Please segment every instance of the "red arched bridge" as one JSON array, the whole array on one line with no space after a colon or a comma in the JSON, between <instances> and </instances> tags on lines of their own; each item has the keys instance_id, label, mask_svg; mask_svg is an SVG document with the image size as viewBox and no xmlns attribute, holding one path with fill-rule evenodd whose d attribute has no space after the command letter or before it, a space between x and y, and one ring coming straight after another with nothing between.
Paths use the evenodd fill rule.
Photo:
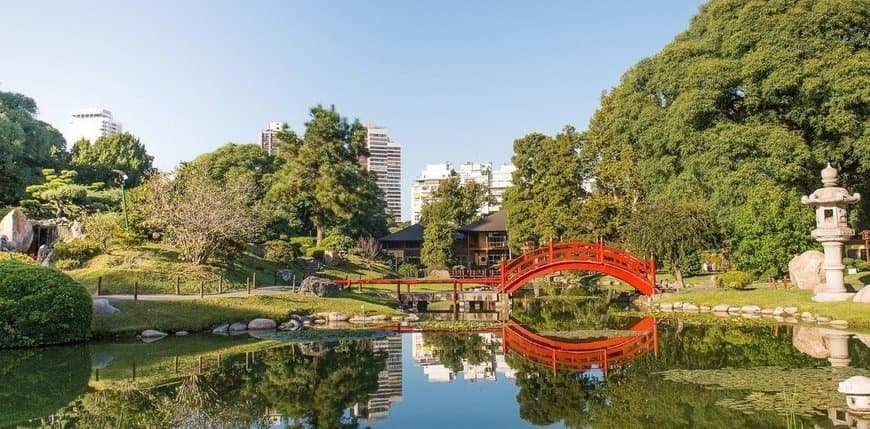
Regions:
<instances>
[{"instance_id":1,"label":"red arched bridge","mask_svg":"<svg viewBox=\"0 0 870 429\"><path fill-rule=\"evenodd\" d=\"M602 242L593 243L583 242L567 242L563 243L552 243L527 252L509 261L502 261L499 277L493 277L458 279L418 279L414 278L392 279L335 280L337 284L344 286L371 284L395 284L397 288L397 298L401 292L401 285L407 285L409 293L411 285L433 283L454 283L454 293L464 284L485 284L495 287L498 293L511 294L528 282L542 276L561 271L590 271L610 275L632 286L641 294L650 295L655 292L655 261L639 257L623 249L607 245Z\"/></svg>"}]
</instances>

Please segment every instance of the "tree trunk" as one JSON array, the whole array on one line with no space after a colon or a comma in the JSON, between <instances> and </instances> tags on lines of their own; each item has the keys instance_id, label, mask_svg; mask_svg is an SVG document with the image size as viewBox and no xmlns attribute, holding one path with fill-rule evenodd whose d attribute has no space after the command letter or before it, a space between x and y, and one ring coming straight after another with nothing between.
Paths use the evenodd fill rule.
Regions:
<instances>
[{"instance_id":1,"label":"tree trunk","mask_svg":"<svg viewBox=\"0 0 870 429\"><path fill-rule=\"evenodd\" d=\"M319 247L323 238L324 233L324 229L322 225L315 224L316 234L316 246Z\"/></svg>"},{"instance_id":2,"label":"tree trunk","mask_svg":"<svg viewBox=\"0 0 870 429\"><path fill-rule=\"evenodd\" d=\"M683 278L683 274L679 264L678 262L677 262L673 264L673 268L675 276L675 279L674 288L678 289L682 289L684 286Z\"/></svg>"}]
</instances>

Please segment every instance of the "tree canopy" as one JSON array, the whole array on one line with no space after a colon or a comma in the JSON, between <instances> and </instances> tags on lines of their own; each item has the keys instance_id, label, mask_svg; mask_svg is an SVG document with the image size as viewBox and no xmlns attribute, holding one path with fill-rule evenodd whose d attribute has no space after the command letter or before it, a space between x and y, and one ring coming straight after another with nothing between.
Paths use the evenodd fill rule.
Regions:
<instances>
[{"instance_id":1,"label":"tree canopy","mask_svg":"<svg viewBox=\"0 0 870 429\"><path fill-rule=\"evenodd\" d=\"M72 159L69 165L79 173L79 181L83 183L92 183L96 182L109 183L116 183L119 179L118 173L112 170L123 171L128 177L126 184L131 187L139 185L153 169L153 156L148 154L143 144L136 137L129 133L125 132L101 137L92 143L85 139L75 142L71 150Z\"/></svg>"},{"instance_id":2,"label":"tree canopy","mask_svg":"<svg viewBox=\"0 0 870 429\"><path fill-rule=\"evenodd\" d=\"M432 194L432 200L423 206L421 214L421 222L425 225L423 243L421 250L421 261L429 268L448 268L454 261L454 234L459 227L482 218L481 208L494 202L487 186L473 181L462 184L458 176L454 175L444 180Z\"/></svg>"},{"instance_id":3,"label":"tree canopy","mask_svg":"<svg viewBox=\"0 0 870 429\"><path fill-rule=\"evenodd\" d=\"M636 210L639 201L706 203L712 208L735 260L760 270L784 270L790 256L812 245L794 234L806 236L812 227L811 209L801 206L797 197L819 186L819 172L828 161L840 170L842 183L855 191L865 191L870 183L870 98L870 1L827 0L799 2L756 0L713 0L703 6L689 27L659 53L641 61L625 73L619 85L602 97L602 104L592 118L581 157L590 160L600 196L607 197L618 213ZM863 200L852 221L867 222L870 202ZM771 248L787 249L774 255Z\"/></svg>"}]
</instances>

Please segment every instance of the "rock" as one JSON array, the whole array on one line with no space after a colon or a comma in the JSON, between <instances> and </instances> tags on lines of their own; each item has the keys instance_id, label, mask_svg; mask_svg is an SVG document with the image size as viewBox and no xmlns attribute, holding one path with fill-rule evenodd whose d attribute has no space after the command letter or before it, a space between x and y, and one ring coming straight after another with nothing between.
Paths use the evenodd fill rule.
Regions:
<instances>
[{"instance_id":1,"label":"rock","mask_svg":"<svg viewBox=\"0 0 870 429\"><path fill-rule=\"evenodd\" d=\"M258 318L250 321L247 325L247 330L270 330L275 329L277 325L275 321L271 319L265 318Z\"/></svg>"},{"instance_id":2,"label":"rock","mask_svg":"<svg viewBox=\"0 0 870 429\"><path fill-rule=\"evenodd\" d=\"M775 315L774 317L773 315L773 319L778 322L783 322L786 320L781 316Z\"/></svg>"},{"instance_id":3,"label":"rock","mask_svg":"<svg viewBox=\"0 0 870 429\"><path fill-rule=\"evenodd\" d=\"M682 310L685 312L697 312L699 311L699 307L693 304L689 303L684 303L683 306Z\"/></svg>"},{"instance_id":4,"label":"rock","mask_svg":"<svg viewBox=\"0 0 870 429\"><path fill-rule=\"evenodd\" d=\"M341 288L329 279L315 276L308 276L300 284L299 292L304 295L311 295L321 297L340 297Z\"/></svg>"},{"instance_id":5,"label":"rock","mask_svg":"<svg viewBox=\"0 0 870 429\"><path fill-rule=\"evenodd\" d=\"M141 338L160 338L168 336L170 334L156 330L144 330L140 335Z\"/></svg>"},{"instance_id":6,"label":"rock","mask_svg":"<svg viewBox=\"0 0 870 429\"><path fill-rule=\"evenodd\" d=\"M727 309L728 313L739 313L741 312L741 308L740 307L732 306Z\"/></svg>"},{"instance_id":7,"label":"rock","mask_svg":"<svg viewBox=\"0 0 870 429\"><path fill-rule=\"evenodd\" d=\"M829 324L830 326L840 328L847 328L848 326L848 321L840 319L836 320L832 320Z\"/></svg>"},{"instance_id":8,"label":"rock","mask_svg":"<svg viewBox=\"0 0 870 429\"><path fill-rule=\"evenodd\" d=\"M365 317L361 316L352 316L348 321L348 322L353 323L364 323L367 321Z\"/></svg>"},{"instance_id":9,"label":"rock","mask_svg":"<svg viewBox=\"0 0 870 429\"><path fill-rule=\"evenodd\" d=\"M716 312L728 312L730 305L726 304L719 304L712 307L711 311Z\"/></svg>"},{"instance_id":10,"label":"rock","mask_svg":"<svg viewBox=\"0 0 870 429\"><path fill-rule=\"evenodd\" d=\"M340 321L346 321L350 319L350 317L348 314L341 312L330 312L327 316L327 320L331 322Z\"/></svg>"},{"instance_id":11,"label":"rock","mask_svg":"<svg viewBox=\"0 0 870 429\"><path fill-rule=\"evenodd\" d=\"M247 330L247 325L246 323L236 322L237 323L232 323L229 327L228 331L231 332L242 332Z\"/></svg>"},{"instance_id":12,"label":"rock","mask_svg":"<svg viewBox=\"0 0 870 429\"><path fill-rule=\"evenodd\" d=\"M411 314L406 317L406 320L412 322L417 321L421 318L415 314Z\"/></svg>"},{"instance_id":13,"label":"rock","mask_svg":"<svg viewBox=\"0 0 870 429\"><path fill-rule=\"evenodd\" d=\"M174 334L177 336L185 336L189 335L189 333L188 331L180 330L182 331L178 331Z\"/></svg>"},{"instance_id":14,"label":"rock","mask_svg":"<svg viewBox=\"0 0 870 429\"><path fill-rule=\"evenodd\" d=\"M764 315L772 315L774 310L769 308L764 308L762 309L761 310L761 314Z\"/></svg>"},{"instance_id":15,"label":"rock","mask_svg":"<svg viewBox=\"0 0 870 429\"><path fill-rule=\"evenodd\" d=\"M664 312L669 312L673 311L673 304L671 303L662 303L660 306L660 310Z\"/></svg>"},{"instance_id":16,"label":"rock","mask_svg":"<svg viewBox=\"0 0 870 429\"><path fill-rule=\"evenodd\" d=\"M783 319L786 323L793 324L797 324L798 322L798 320L794 317L787 317Z\"/></svg>"},{"instance_id":17,"label":"rock","mask_svg":"<svg viewBox=\"0 0 870 429\"><path fill-rule=\"evenodd\" d=\"M822 316L820 315L816 317L816 321L820 323L823 323L830 322L831 318L826 316Z\"/></svg>"},{"instance_id":18,"label":"rock","mask_svg":"<svg viewBox=\"0 0 870 429\"><path fill-rule=\"evenodd\" d=\"M865 285L853 298L853 302L866 303L870 303L870 286Z\"/></svg>"},{"instance_id":19,"label":"rock","mask_svg":"<svg viewBox=\"0 0 870 429\"><path fill-rule=\"evenodd\" d=\"M814 320L812 313L808 312L805 311L800 314L800 317L805 320L813 319Z\"/></svg>"},{"instance_id":20,"label":"rock","mask_svg":"<svg viewBox=\"0 0 870 429\"><path fill-rule=\"evenodd\" d=\"M112 315L120 312L120 309L112 306L108 299L102 298L93 298L93 315Z\"/></svg>"},{"instance_id":21,"label":"rock","mask_svg":"<svg viewBox=\"0 0 870 429\"><path fill-rule=\"evenodd\" d=\"M672 308L675 310L679 309L683 309L682 308L684 304L683 302L677 301L672 304Z\"/></svg>"},{"instance_id":22,"label":"rock","mask_svg":"<svg viewBox=\"0 0 870 429\"><path fill-rule=\"evenodd\" d=\"M384 321L388 320L388 316L378 314L380 315L374 315L369 317L368 320L376 322Z\"/></svg>"},{"instance_id":23,"label":"rock","mask_svg":"<svg viewBox=\"0 0 870 429\"><path fill-rule=\"evenodd\" d=\"M856 335L859 341L860 341L866 346L870 349L870 334L858 334L860 335Z\"/></svg>"},{"instance_id":24,"label":"rock","mask_svg":"<svg viewBox=\"0 0 870 429\"><path fill-rule=\"evenodd\" d=\"M826 281L825 274L823 269L824 257L824 253L814 250L809 250L793 258L788 264L790 281L800 289L807 290L813 290L820 285L825 285Z\"/></svg>"},{"instance_id":25,"label":"rock","mask_svg":"<svg viewBox=\"0 0 870 429\"><path fill-rule=\"evenodd\" d=\"M759 313L761 312L761 308L759 306L755 305L744 305L740 310L741 313Z\"/></svg>"},{"instance_id":26,"label":"rock","mask_svg":"<svg viewBox=\"0 0 870 429\"><path fill-rule=\"evenodd\" d=\"M450 275L449 271L445 270L433 270L429 272L429 277L439 279L447 279L451 278Z\"/></svg>"},{"instance_id":27,"label":"rock","mask_svg":"<svg viewBox=\"0 0 870 429\"><path fill-rule=\"evenodd\" d=\"M712 312L712 314L718 317L729 317L729 313L728 312L714 311L716 312Z\"/></svg>"},{"instance_id":28,"label":"rock","mask_svg":"<svg viewBox=\"0 0 870 429\"><path fill-rule=\"evenodd\" d=\"M286 331L294 331L300 329L302 325L298 320L292 319L282 324L278 327L279 330Z\"/></svg>"},{"instance_id":29,"label":"rock","mask_svg":"<svg viewBox=\"0 0 870 429\"><path fill-rule=\"evenodd\" d=\"M803 326L798 326L794 328L793 341L793 345L797 350L814 358L821 359L827 358L831 355L825 343L824 338L818 328L814 328Z\"/></svg>"},{"instance_id":30,"label":"rock","mask_svg":"<svg viewBox=\"0 0 870 429\"><path fill-rule=\"evenodd\" d=\"M793 315L797 314L799 308L791 306L790 307L786 307L783 309L784 313L788 314L789 315Z\"/></svg>"},{"instance_id":31,"label":"rock","mask_svg":"<svg viewBox=\"0 0 870 429\"><path fill-rule=\"evenodd\" d=\"M781 316L784 312L784 311L783 307L776 307L775 309L774 307L772 314L775 316Z\"/></svg>"},{"instance_id":32,"label":"rock","mask_svg":"<svg viewBox=\"0 0 870 429\"><path fill-rule=\"evenodd\" d=\"M325 319L316 319L314 322L314 323L319 325L326 324L327 324L327 320Z\"/></svg>"},{"instance_id":33,"label":"rock","mask_svg":"<svg viewBox=\"0 0 870 429\"><path fill-rule=\"evenodd\" d=\"M75 240L81 238L85 236L84 232L84 227L82 223L76 220L71 223L69 227L70 235L70 240Z\"/></svg>"},{"instance_id":34,"label":"rock","mask_svg":"<svg viewBox=\"0 0 870 429\"><path fill-rule=\"evenodd\" d=\"M310 320L303 320L302 324L304 328L305 327L310 327L312 325L312 321Z\"/></svg>"},{"instance_id":35,"label":"rock","mask_svg":"<svg viewBox=\"0 0 870 429\"><path fill-rule=\"evenodd\" d=\"M21 253L27 252L30 248L33 238L33 226L19 210L13 208L0 222L0 237L5 236L6 240L2 244L5 246L0 251L9 251Z\"/></svg>"},{"instance_id":36,"label":"rock","mask_svg":"<svg viewBox=\"0 0 870 429\"><path fill-rule=\"evenodd\" d=\"M711 311L711 307L702 305L700 306L699 307L699 311L703 313L706 313Z\"/></svg>"},{"instance_id":37,"label":"rock","mask_svg":"<svg viewBox=\"0 0 870 429\"><path fill-rule=\"evenodd\" d=\"M392 316L390 319L390 321L400 322L401 321L404 319L402 316Z\"/></svg>"},{"instance_id":38,"label":"rock","mask_svg":"<svg viewBox=\"0 0 870 429\"><path fill-rule=\"evenodd\" d=\"M743 318L750 319L757 319L761 318L761 315L758 313L741 313L741 317Z\"/></svg>"},{"instance_id":39,"label":"rock","mask_svg":"<svg viewBox=\"0 0 870 429\"><path fill-rule=\"evenodd\" d=\"M860 412L870 412L870 378L863 376L853 376L839 383L838 388L838 392L842 393L847 395L847 405L850 410Z\"/></svg>"},{"instance_id":40,"label":"rock","mask_svg":"<svg viewBox=\"0 0 870 429\"><path fill-rule=\"evenodd\" d=\"M227 333L229 329L230 325L228 324L222 324L212 330L212 333Z\"/></svg>"}]
</instances>

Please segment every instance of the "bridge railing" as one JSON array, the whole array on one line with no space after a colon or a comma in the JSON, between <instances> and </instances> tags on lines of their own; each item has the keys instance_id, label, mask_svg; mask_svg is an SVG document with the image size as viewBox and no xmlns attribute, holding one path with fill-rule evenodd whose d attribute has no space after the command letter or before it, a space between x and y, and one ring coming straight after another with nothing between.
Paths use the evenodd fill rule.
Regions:
<instances>
[{"instance_id":1,"label":"bridge railing","mask_svg":"<svg viewBox=\"0 0 870 429\"><path fill-rule=\"evenodd\" d=\"M502 276L502 283L505 284L518 277L533 270L538 267L569 261L574 262L587 262L615 267L645 279L654 280L654 263L638 257L625 250L607 245L601 242L597 243L576 243L554 243L527 252L504 265Z\"/></svg>"}]
</instances>

